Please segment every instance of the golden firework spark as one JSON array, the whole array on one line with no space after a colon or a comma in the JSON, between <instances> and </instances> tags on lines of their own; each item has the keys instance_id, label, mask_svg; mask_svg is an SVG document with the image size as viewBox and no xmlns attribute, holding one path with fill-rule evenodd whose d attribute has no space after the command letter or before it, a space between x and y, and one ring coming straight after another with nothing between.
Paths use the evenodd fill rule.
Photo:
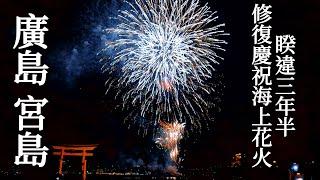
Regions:
<instances>
[{"instance_id":1,"label":"golden firework spark","mask_svg":"<svg viewBox=\"0 0 320 180\"><path fill-rule=\"evenodd\" d=\"M173 162L178 163L178 159L179 151L178 146L179 142L183 137L183 132L185 127L185 123L180 123L176 121L177 122L170 123L162 121L159 122L159 123L163 133L162 137L158 138L157 137L156 143L160 145L164 148L168 150L170 154L170 157Z\"/></svg>"}]
</instances>

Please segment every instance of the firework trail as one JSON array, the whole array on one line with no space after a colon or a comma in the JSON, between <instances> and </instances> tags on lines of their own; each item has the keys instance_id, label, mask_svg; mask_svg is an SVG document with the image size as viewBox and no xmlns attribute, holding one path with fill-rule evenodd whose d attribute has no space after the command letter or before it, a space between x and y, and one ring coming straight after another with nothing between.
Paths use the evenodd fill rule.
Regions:
<instances>
[{"instance_id":1,"label":"firework trail","mask_svg":"<svg viewBox=\"0 0 320 180\"><path fill-rule=\"evenodd\" d=\"M158 138L157 137L156 143L160 145L162 147L169 151L170 157L173 162L178 163L178 159L179 151L178 147L179 141L183 138L183 134L185 126L185 124L183 123L181 124L177 122L172 123L168 123L163 121L159 121L161 122L159 123L162 131L162 137Z\"/></svg>"},{"instance_id":2,"label":"firework trail","mask_svg":"<svg viewBox=\"0 0 320 180\"><path fill-rule=\"evenodd\" d=\"M226 35L223 29L225 24L216 24L217 17L216 12L212 12L207 4L201 6L199 0L136 0L132 2L125 1L131 8L121 11L115 19L119 21L116 27L112 28L106 29L106 33L114 35L118 39L106 43L106 50L115 50L117 54L108 59L103 68L104 72L109 73L109 79L105 82L108 87L107 93L112 87L118 90L116 97L120 97L123 102L123 108L134 107L139 110L138 115L150 120L154 126L158 125L162 118L169 122L187 123L185 124L199 129L202 121L206 120L208 101L204 97L215 90L208 82L213 76L214 69L213 65L224 59L217 54L217 51L225 51L221 46L227 42L220 37Z\"/></svg>"}]
</instances>

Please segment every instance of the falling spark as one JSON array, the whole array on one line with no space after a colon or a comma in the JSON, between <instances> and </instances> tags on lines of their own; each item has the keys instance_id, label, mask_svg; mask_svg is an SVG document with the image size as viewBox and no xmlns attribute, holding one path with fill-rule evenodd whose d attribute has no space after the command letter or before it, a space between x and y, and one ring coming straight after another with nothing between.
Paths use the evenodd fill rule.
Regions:
<instances>
[{"instance_id":1,"label":"falling spark","mask_svg":"<svg viewBox=\"0 0 320 180\"><path fill-rule=\"evenodd\" d=\"M116 54L107 61L104 66L104 72L109 72L109 79L105 82L108 87L107 93L112 87L118 90L116 97L120 96L123 101L123 108L130 106L139 109L138 115L152 121L155 126L164 118L169 122L184 123L196 128L202 127L200 122L207 119L203 117L208 113L208 101L204 97L208 95L214 91L214 87L208 82L213 76L215 70L213 64L218 64L223 58L218 55L218 51L224 51L222 45L227 42L219 38L222 36L227 35L223 29L225 25L216 23L218 17L216 12L212 12L207 4L201 6L199 0L135 0L133 3L125 1L131 8L121 11L116 18L120 23L115 27L106 29L107 34L115 35L118 39L106 43L106 50L115 50ZM172 148L173 158L175 153L175 148Z\"/></svg>"},{"instance_id":2,"label":"falling spark","mask_svg":"<svg viewBox=\"0 0 320 180\"><path fill-rule=\"evenodd\" d=\"M178 159L179 151L178 145L180 141L183 137L184 127L185 129L185 124L183 123L181 124L177 122L169 123L162 121L159 122L162 132L162 137L156 139L156 143L160 145L162 147L169 151L169 153L170 157L173 162L178 163Z\"/></svg>"}]
</instances>

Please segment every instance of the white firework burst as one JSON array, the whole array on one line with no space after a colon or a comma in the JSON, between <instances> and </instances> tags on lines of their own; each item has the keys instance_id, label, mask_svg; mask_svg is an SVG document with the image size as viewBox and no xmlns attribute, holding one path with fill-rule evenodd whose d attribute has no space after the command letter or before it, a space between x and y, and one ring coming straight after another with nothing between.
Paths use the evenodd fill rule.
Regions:
<instances>
[{"instance_id":1,"label":"white firework burst","mask_svg":"<svg viewBox=\"0 0 320 180\"><path fill-rule=\"evenodd\" d=\"M125 1L131 8L121 11L116 18L119 22L116 27L107 29L106 32L117 36L117 40L106 43L107 49L116 51L116 55L111 57L111 61L106 62L103 70L112 74L106 83L109 87L108 90L112 87L119 89L118 95L122 98L124 106L128 105L133 106L139 109L140 116L150 119L156 125L159 121L164 119L168 122L178 122L199 127L201 124L200 120L207 111L208 101L204 99L205 94L210 94L214 88L207 82L212 78L214 70L213 64L217 63L223 58L218 55L217 51L225 50L221 46L227 42L219 37L227 35L223 30L224 24L215 23L218 17L216 12L212 12L207 4L201 6L199 0L136 0L132 2Z\"/></svg>"}]
</instances>

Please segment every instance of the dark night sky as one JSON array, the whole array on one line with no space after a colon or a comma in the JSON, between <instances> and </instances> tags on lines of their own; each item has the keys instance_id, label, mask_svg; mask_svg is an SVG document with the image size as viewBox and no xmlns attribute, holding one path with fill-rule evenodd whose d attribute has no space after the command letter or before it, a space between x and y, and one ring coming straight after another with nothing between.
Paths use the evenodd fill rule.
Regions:
<instances>
[{"instance_id":1,"label":"dark night sky","mask_svg":"<svg viewBox=\"0 0 320 180\"><path fill-rule=\"evenodd\" d=\"M37 98L46 98L50 101L45 107L43 115L46 117L43 135L43 143L48 146L59 144L79 144L94 143L101 144L101 148L108 160L112 161L116 160L120 152L129 153L134 148L143 149L147 147L148 139L139 137L134 130L128 130L121 122L121 115L113 111L114 101L104 95L105 88L104 83L105 78L99 69L101 64L96 61L82 59L77 62L77 56L71 56L77 53L83 46L76 44L79 40L88 38L84 32L90 27L90 23L82 23L88 21L84 16L96 1L72 0L33 0L7 1L0 1L0 19L1 25L0 42L1 61L0 70L0 137L2 144L0 162L0 167L7 167L12 163L17 152L18 119L19 111L13 105L18 97L23 98L30 94ZM218 0L210 4L218 10L221 17L226 23L227 31L231 34L224 61L221 66L224 77L225 87L222 110L217 116L212 132L202 134L197 142L186 145L186 155L184 163L186 167L207 167L216 162L220 163L231 160L232 155L238 152L249 153L249 158L253 156L251 140L251 123L258 118L258 114L251 106L251 60L252 54L251 34L253 1L245 0ZM318 103L320 99L319 72L319 65L320 0L275 0L269 1L273 6L273 34L293 34L297 37L296 60L296 110L295 119L297 131L284 140L278 133L273 136L273 158L284 164L287 160L304 161L319 159L320 127ZM49 17L48 31L46 42L48 49L44 51L42 61L50 67L47 83L42 87L19 84L13 82L14 76L17 71L17 50L12 49L15 36L15 16L25 16L31 11L37 16L45 14ZM96 52L86 52L88 56ZM50 165L56 163L49 160Z\"/></svg>"}]
</instances>

